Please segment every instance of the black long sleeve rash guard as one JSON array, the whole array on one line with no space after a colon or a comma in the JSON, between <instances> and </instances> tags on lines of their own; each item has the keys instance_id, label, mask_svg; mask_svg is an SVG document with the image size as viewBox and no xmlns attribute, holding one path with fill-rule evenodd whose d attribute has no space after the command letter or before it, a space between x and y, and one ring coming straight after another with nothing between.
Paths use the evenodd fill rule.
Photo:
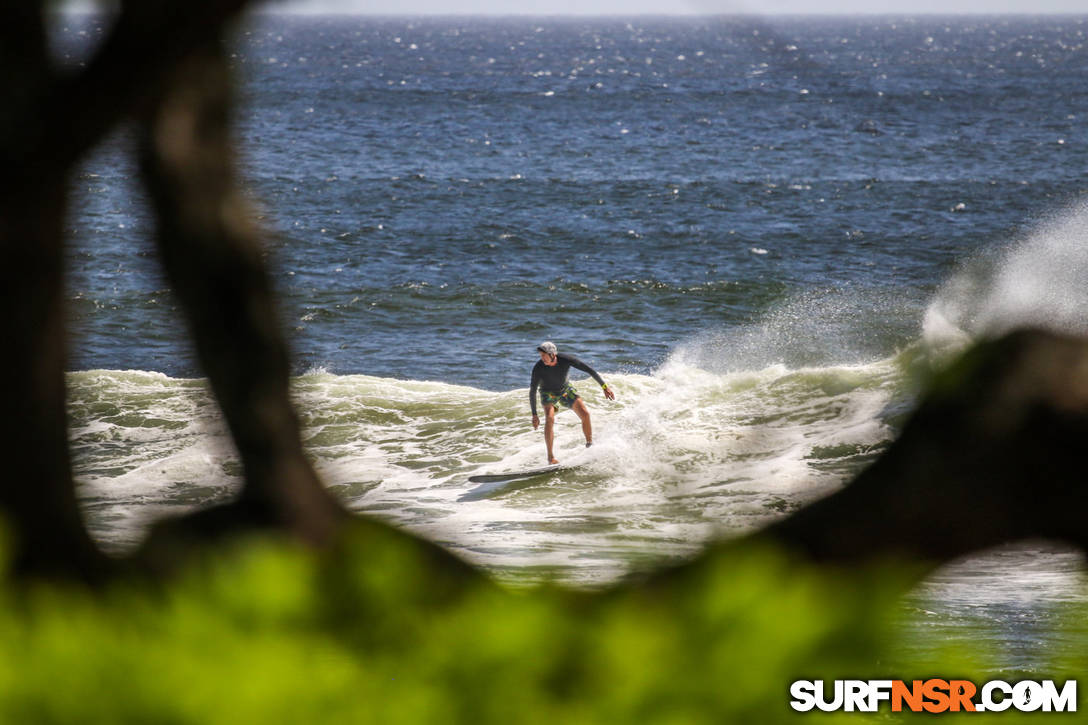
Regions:
<instances>
[{"instance_id":1,"label":"black long sleeve rash guard","mask_svg":"<svg viewBox=\"0 0 1088 725\"><path fill-rule=\"evenodd\" d=\"M537 362L532 371L530 394L531 409L533 416L537 416L537 393L538 387L544 391L556 394L562 393L568 382L569 372L572 367L590 374L602 387L606 384L599 374L588 365L575 356L564 353L557 353L557 363L553 366L545 365L542 360Z\"/></svg>"}]
</instances>

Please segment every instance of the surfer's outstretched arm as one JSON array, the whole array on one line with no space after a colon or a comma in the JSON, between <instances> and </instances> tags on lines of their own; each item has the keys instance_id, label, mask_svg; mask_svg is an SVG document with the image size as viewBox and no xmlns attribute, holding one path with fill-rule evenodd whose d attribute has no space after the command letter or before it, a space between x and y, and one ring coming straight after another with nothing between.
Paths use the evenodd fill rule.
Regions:
<instances>
[{"instance_id":1,"label":"surfer's outstretched arm","mask_svg":"<svg viewBox=\"0 0 1088 725\"><path fill-rule=\"evenodd\" d=\"M603 392L607 399L611 400L615 400L615 395L609 386L597 372L593 368L576 357L572 355L566 355L571 366L592 376L595 381L602 387Z\"/></svg>"}]
</instances>

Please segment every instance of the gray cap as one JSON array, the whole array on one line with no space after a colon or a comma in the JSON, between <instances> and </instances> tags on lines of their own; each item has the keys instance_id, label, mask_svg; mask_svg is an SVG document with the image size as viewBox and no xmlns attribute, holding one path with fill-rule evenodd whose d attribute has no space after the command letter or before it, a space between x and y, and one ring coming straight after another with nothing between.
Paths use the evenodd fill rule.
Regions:
<instances>
[{"instance_id":1,"label":"gray cap","mask_svg":"<svg viewBox=\"0 0 1088 725\"><path fill-rule=\"evenodd\" d=\"M537 351L543 352L550 355L555 355L557 352L557 348L554 342L546 341L542 343L537 347Z\"/></svg>"}]
</instances>

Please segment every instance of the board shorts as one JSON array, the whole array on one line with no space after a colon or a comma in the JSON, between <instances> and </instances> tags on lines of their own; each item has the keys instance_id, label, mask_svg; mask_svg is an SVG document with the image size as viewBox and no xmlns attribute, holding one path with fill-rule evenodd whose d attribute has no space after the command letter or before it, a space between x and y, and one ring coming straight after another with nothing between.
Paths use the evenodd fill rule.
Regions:
<instances>
[{"instance_id":1,"label":"board shorts","mask_svg":"<svg viewBox=\"0 0 1088 725\"><path fill-rule=\"evenodd\" d=\"M541 399L544 406L554 406L558 412L561 406L571 408L576 400L580 397L571 384L565 386L562 392L557 393L541 390Z\"/></svg>"}]
</instances>

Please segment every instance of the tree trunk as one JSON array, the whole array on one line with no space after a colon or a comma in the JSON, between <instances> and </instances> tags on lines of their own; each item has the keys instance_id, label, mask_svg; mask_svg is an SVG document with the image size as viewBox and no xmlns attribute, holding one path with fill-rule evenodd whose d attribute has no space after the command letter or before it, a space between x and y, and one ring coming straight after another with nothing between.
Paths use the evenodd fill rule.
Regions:
<instances>
[{"instance_id":1,"label":"tree trunk","mask_svg":"<svg viewBox=\"0 0 1088 725\"><path fill-rule=\"evenodd\" d=\"M10 530L14 572L18 574L42 573L94 580L102 576L108 565L87 534L77 506L68 449L65 396L66 340L63 276L63 229L66 201L66 168L28 154L42 146L38 138L39 126L35 117L55 87L47 52L41 6L27 2L9 4L0 26L0 92L5 100L0 105L0 278L6 308L0 318L0 337L6 350L0 357L0 378L7 387L6 410L0 429L0 506Z\"/></svg>"},{"instance_id":2,"label":"tree trunk","mask_svg":"<svg viewBox=\"0 0 1088 725\"><path fill-rule=\"evenodd\" d=\"M246 474L240 499L231 507L199 513L188 523L205 534L243 524L284 528L313 543L325 543L348 516L320 482L302 451L298 418L289 399L289 363L258 236L250 211L236 185L233 143L231 138L232 82L222 42L216 37L196 48L180 62L141 128L141 163L158 221L158 248L169 279L187 315L200 359L233 437Z\"/></svg>"}]
</instances>

